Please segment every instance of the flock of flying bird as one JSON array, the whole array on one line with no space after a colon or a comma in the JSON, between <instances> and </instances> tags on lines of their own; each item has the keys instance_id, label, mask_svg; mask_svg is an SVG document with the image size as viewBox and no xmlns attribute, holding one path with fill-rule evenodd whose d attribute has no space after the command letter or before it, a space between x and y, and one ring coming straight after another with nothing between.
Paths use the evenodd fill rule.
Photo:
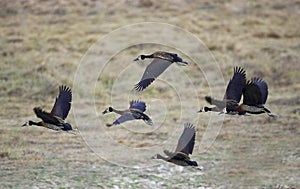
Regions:
<instances>
[{"instance_id":1,"label":"flock of flying bird","mask_svg":"<svg viewBox=\"0 0 300 189\"><path fill-rule=\"evenodd\" d=\"M217 100L208 96L204 97L206 101L213 106L209 107L205 106L197 112L205 112L212 111L229 114L245 115L246 113L253 114L258 114L265 113L272 117L278 117L263 105L267 102L268 92L268 88L267 83L260 78L254 77L247 81L245 70L240 67L234 67L234 73L228 84L223 100ZM59 87L59 93L56 99L53 107L50 113L47 112L38 107L33 109L37 117L43 120L39 122L29 121L21 126L28 126L33 125L45 127L54 130L70 131L74 130L70 124L65 121L71 107L72 95L71 89L68 87L63 85ZM141 92L145 89L161 74L173 63L183 66L188 65L188 63L184 61L176 54L168 52L158 51L149 55L140 55L133 61L137 61L147 59L152 59L151 63L147 66L141 79L134 87L133 91ZM183 132L179 139L175 152L163 150L167 157L157 154L151 158L154 159L161 159L182 166L198 166L197 162L190 159L189 155L192 154L195 142L196 131L194 126L189 123L185 123ZM104 114L111 112L115 112L121 116L110 124L106 124L106 126L110 127L114 125L118 125L126 121L140 119L144 121L149 125L153 125L153 122L149 116L144 113L146 110L146 103L139 100L130 101L129 108L125 110L119 110L109 107L102 112ZM240 105L240 100L243 95L243 101Z\"/></svg>"}]
</instances>

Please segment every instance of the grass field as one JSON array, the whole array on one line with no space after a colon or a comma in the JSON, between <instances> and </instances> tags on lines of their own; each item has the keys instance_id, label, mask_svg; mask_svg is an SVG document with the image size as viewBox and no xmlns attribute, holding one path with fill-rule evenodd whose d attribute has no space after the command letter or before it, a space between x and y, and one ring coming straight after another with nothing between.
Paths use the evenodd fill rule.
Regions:
<instances>
[{"instance_id":1,"label":"grass field","mask_svg":"<svg viewBox=\"0 0 300 189\"><path fill-rule=\"evenodd\" d=\"M54 0L18 1L2 0L0 4L1 43L0 48L0 101L1 105L0 118L0 188L252 188L281 189L300 188L300 52L300 1L248 1L228 0L224 1L168 0L160 3L152 0L94 1L72 1ZM111 104L121 109L128 107L128 91L140 77L146 65L135 65L132 61L137 55L161 49L175 51L191 63L188 67L171 66L166 72L145 91L143 98L150 105L147 111L157 123L152 129L140 122L124 124L124 127L106 128L104 123L113 121L116 115L102 116L101 112ZM207 104L203 98L213 90L219 92L215 97L221 97L227 83L232 74L233 66L241 66L245 68L248 78L255 76L263 78L269 84L269 96L266 106L280 116L276 120L265 115L243 116L220 116L214 113L200 114L194 113L201 107ZM121 38L112 43L102 45L105 36L109 36L111 32L122 27L141 22L154 22L170 24L189 32L201 40L212 53L206 61L196 62L190 58L203 53L188 43L179 44L193 51L189 54L184 54L185 49L176 49L156 44L131 46L120 52L113 52L129 39ZM74 91L73 105L67 121L80 130L77 135L49 130L36 127L20 127L28 119L37 120L32 110L37 105L50 111L60 84L70 85ZM184 168L163 162L151 160L149 155L161 152L165 148L174 149L184 121L189 121L197 125L197 135L195 151L192 157L203 169ZM77 83L79 68L88 65L89 60L101 65L101 57L109 58L105 68L91 67L82 75L84 79L91 77L90 72L99 73L92 90L86 91L90 83ZM205 138L211 132L218 134L209 148L204 149ZM154 34L152 29L145 32L135 32L137 39L152 35L164 35L158 32ZM221 129L214 126L214 121L224 119ZM211 78L215 84L215 88L210 88L208 82ZM104 52L116 53L114 57L110 58ZM183 36L174 36L174 40L183 40ZM185 74L189 80L180 79ZM96 100L88 98L91 93ZM183 99L179 99L178 94L183 94ZM97 128L92 127L100 121ZM214 70L215 65L221 70ZM180 107L177 102L186 106ZM209 125L210 118L213 124Z\"/></svg>"}]
</instances>

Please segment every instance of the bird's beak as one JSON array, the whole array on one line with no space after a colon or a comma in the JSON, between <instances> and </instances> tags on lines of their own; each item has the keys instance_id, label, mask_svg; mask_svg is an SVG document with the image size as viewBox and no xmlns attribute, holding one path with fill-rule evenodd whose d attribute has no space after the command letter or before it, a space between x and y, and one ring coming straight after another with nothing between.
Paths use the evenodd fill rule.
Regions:
<instances>
[{"instance_id":1,"label":"bird's beak","mask_svg":"<svg viewBox=\"0 0 300 189\"><path fill-rule=\"evenodd\" d=\"M108 109L105 109L102 113L103 115L107 113L108 113Z\"/></svg>"},{"instance_id":2,"label":"bird's beak","mask_svg":"<svg viewBox=\"0 0 300 189\"><path fill-rule=\"evenodd\" d=\"M23 124L22 123L21 127L27 126L29 124L27 122Z\"/></svg>"},{"instance_id":3,"label":"bird's beak","mask_svg":"<svg viewBox=\"0 0 300 189\"><path fill-rule=\"evenodd\" d=\"M203 107L198 111L196 112L198 113L205 112L204 107Z\"/></svg>"},{"instance_id":4,"label":"bird's beak","mask_svg":"<svg viewBox=\"0 0 300 189\"><path fill-rule=\"evenodd\" d=\"M133 60L134 61L138 61L140 59L138 57Z\"/></svg>"}]
</instances>

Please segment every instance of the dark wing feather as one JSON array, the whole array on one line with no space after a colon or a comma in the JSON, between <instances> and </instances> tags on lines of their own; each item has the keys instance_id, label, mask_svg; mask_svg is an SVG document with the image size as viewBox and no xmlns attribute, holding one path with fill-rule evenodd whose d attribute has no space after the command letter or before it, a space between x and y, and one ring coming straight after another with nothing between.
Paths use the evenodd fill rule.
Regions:
<instances>
[{"instance_id":1,"label":"dark wing feather","mask_svg":"<svg viewBox=\"0 0 300 189\"><path fill-rule=\"evenodd\" d=\"M183 59L178 56L178 55L173 53L169 53L172 58L173 62L183 62Z\"/></svg>"},{"instance_id":2,"label":"dark wing feather","mask_svg":"<svg viewBox=\"0 0 300 189\"><path fill-rule=\"evenodd\" d=\"M141 91L142 91L150 85L155 79L153 78L148 78L150 79L145 79L140 81L139 83L134 86L134 88L135 90L140 92Z\"/></svg>"},{"instance_id":3,"label":"dark wing feather","mask_svg":"<svg viewBox=\"0 0 300 189\"><path fill-rule=\"evenodd\" d=\"M268 87L266 82L259 78L255 78L257 77L251 79L251 81L259 87L261 94L261 104L265 104L267 100L268 94Z\"/></svg>"},{"instance_id":4,"label":"dark wing feather","mask_svg":"<svg viewBox=\"0 0 300 189\"><path fill-rule=\"evenodd\" d=\"M59 93L57 97L54 105L51 111L51 115L52 114L56 116L60 117L63 119L65 119L67 116L71 107L72 95L71 89L68 87L63 85L59 87Z\"/></svg>"},{"instance_id":5,"label":"dark wing feather","mask_svg":"<svg viewBox=\"0 0 300 189\"><path fill-rule=\"evenodd\" d=\"M142 111L140 112L145 112L146 110L146 106L145 102L141 101L134 101L136 100L132 101L131 100L129 109L136 109Z\"/></svg>"},{"instance_id":6,"label":"dark wing feather","mask_svg":"<svg viewBox=\"0 0 300 189\"><path fill-rule=\"evenodd\" d=\"M61 125L61 124L60 120L55 117L50 113L44 111L40 108L38 107L36 107L33 109L37 117L43 120L43 122L56 125Z\"/></svg>"},{"instance_id":7,"label":"dark wing feather","mask_svg":"<svg viewBox=\"0 0 300 189\"><path fill-rule=\"evenodd\" d=\"M192 124L188 123L185 123L184 126L184 130L182 134L179 139L175 152L181 152L188 155L188 154L192 154L195 142L195 137L196 133L195 128Z\"/></svg>"},{"instance_id":8,"label":"dark wing feather","mask_svg":"<svg viewBox=\"0 0 300 189\"><path fill-rule=\"evenodd\" d=\"M251 106L261 105L262 103L262 95L259 86L252 82L253 81L248 81L246 85L243 90L243 104Z\"/></svg>"},{"instance_id":9,"label":"dark wing feather","mask_svg":"<svg viewBox=\"0 0 300 189\"><path fill-rule=\"evenodd\" d=\"M153 125L153 122L150 117L145 114L144 113L139 111L139 110L134 109L130 109L130 111L132 115L135 119L141 119L145 121L148 125Z\"/></svg>"},{"instance_id":10,"label":"dark wing feather","mask_svg":"<svg viewBox=\"0 0 300 189\"><path fill-rule=\"evenodd\" d=\"M235 67L234 70L234 74L230 81L229 82L227 86L226 92L224 96L224 99L229 99L234 100L238 103L240 100L243 93L243 89L246 83L246 74L244 69L240 67Z\"/></svg>"},{"instance_id":11,"label":"dark wing feather","mask_svg":"<svg viewBox=\"0 0 300 189\"><path fill-rule=\"evenodd\" d=\"M151 118L145 114L144 113L140 113L142 117L143 120L149 125L153 125L153 122Z\"/></svg>"},{"instance_id":12,"label":"dark wing feather","mask_svg":"<svg viewBox=\"0 0 300 189\"><path fill-rule=\"evenodd\" d=\"M165 60L157 58L154 58L152 62L148 65L144 72L144 73L139 83L134 86L135 90L140 91L144 90L147 87L162 73L172 64L172 62Z\"/></svg>"}]
</instances>

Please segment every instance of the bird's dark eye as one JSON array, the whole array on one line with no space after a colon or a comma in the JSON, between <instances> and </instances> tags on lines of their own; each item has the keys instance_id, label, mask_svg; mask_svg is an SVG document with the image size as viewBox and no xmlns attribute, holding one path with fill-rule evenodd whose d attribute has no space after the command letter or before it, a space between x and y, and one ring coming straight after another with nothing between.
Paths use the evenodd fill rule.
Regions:
<instances>
[{"instance_id":1,"label":"bird's dark eye","mask_svg":"<svg viewBox=\"0 0 300 189\"><path fill-rule=\"evenodd\" d=\"M144 60L145 58L145 56L143 55L141 55L141 59Z\"/></svg>"},{"instance_id":2,"label":"bird's dark eye","mask_svg":"<svg viewBox=\"0 0 300 189\"><path fill-rule=\"evenodd\" d=\"M108 112L110 112L114 111L113 110L112 106L111 108L110 106L108 110L110 111Z\"/></svg>"}]
</instances>

